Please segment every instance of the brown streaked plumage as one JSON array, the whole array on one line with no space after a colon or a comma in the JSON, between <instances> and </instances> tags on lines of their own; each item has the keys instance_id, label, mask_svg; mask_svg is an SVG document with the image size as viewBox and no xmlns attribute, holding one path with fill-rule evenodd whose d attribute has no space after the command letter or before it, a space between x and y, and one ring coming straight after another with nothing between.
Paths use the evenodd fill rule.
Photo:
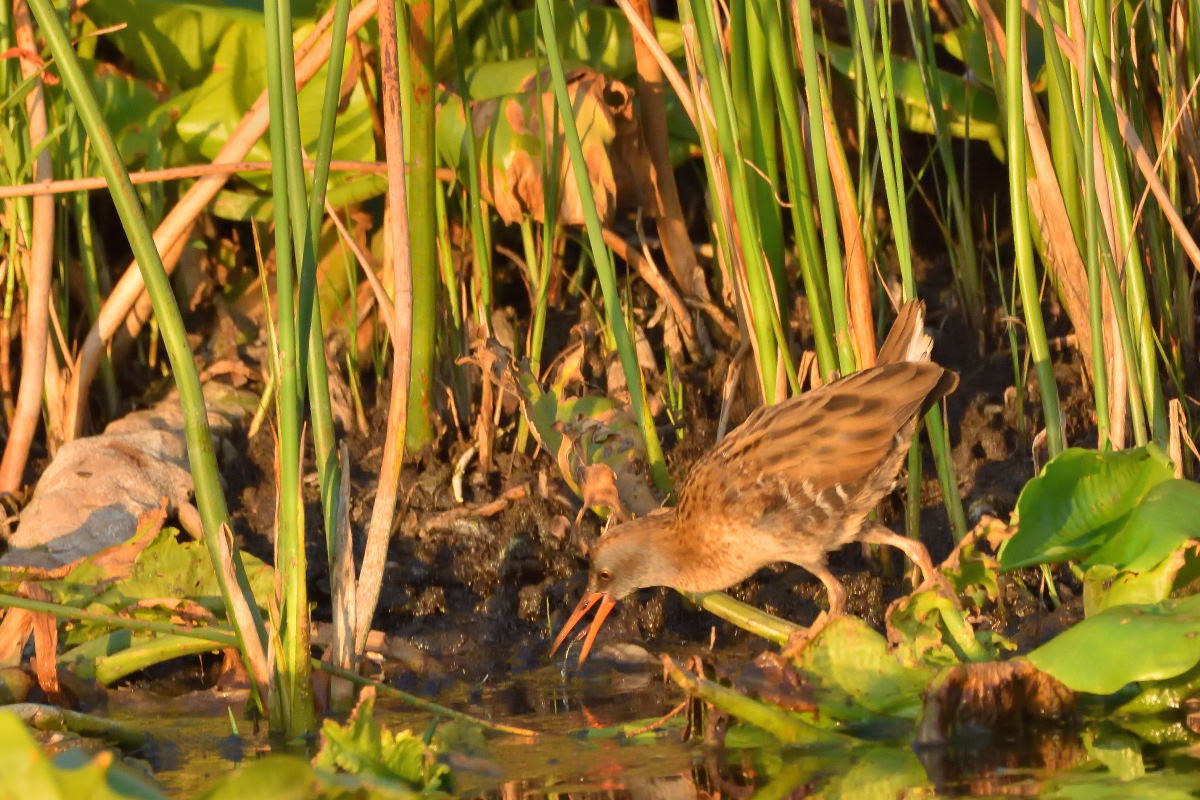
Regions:
<instances>
[{"instance_id":1,"label":"brown streaked plumage","mask_svg":"<svg viewBox=\"0 0 1200 800\"><path fill-rule=\"evenodd\" d=\"M582 664L603 621L617 601L639 588L662 585L689 591L719 591L747 578L762 567L780 560L797 564L817 576L827 588L830 609L824 621L845 612L846 590L826 566L826 554L852 541L888 544L902 549L921 569L928 583L937 576L924 545L867 520L868 513L893 489L921 414L957 386L957 375L929 361L932 342L924 332L923 304L914 300L903 307L879 354L878 364L781 403L759 409L693 466L679 492L679 503L618 526L601 537L593 551L588 591L555 640L555 650L593 605L600 604L578 660Z\"/></svg>"}]
</instances>

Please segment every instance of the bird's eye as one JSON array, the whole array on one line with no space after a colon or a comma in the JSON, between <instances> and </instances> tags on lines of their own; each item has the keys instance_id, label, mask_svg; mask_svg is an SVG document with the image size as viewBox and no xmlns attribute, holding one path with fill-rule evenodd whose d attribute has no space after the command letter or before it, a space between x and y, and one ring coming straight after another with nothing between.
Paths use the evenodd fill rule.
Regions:
<instances>
[{"instance_id":1,"label":"bird's eye","mask_svg":"<svg viewBox=\"0 0 1200 800\"><path fill-rule=\"evenodd\" d=\"M598 576L599 581L607 583L613 578L611 570L607 569L603 569L598 572L597 578Z\"/></svg>"}]
</instances>

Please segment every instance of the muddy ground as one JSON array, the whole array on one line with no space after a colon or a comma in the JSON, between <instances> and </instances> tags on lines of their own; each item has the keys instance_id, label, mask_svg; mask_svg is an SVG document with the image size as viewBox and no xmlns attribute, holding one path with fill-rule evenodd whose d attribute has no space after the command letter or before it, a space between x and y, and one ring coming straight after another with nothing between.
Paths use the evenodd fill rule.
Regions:
<instances>
[{"instance_id":1,"label":"muddy ground","mask_svg":"<svg viewBox=\"0 0 1200 800\"><path fill-rule=\"evenodd\" d=\"M495 469L482 475L473 461L464 485L467 504L486 503L517 484L544 476L550 499L527 497L490 516L465 516L446 526L415 534L431 517L456 506L450 488L451 467L470 444L454 425L447 425L439 443L406 465L401 484L403 511L392 544L375 627L413 641L454 672L470 677L543 665L550 636L578 600L586 578L586 549L599 533L601 521L589 512L573 527L578 506L546 454L513 454L513 431L497 438ZM944 244L932 220L912 219L919 294L926 302L936 361L960 373L960 385L947 404L959 490L971 525L983 514L1006 517L1046 452L1033 447L1029 438L1041 428L1040 399L1031 375L1018 394L1000 298L992 285L984 329L968 330L952 284ZM649 648L708 645L714 632L718 645L757 645L734 627L692 607L669 589L643 590L619 604L599 640L639 642ZM266 427L252 439L238 431L224 452L238 455L222 464L228 500L242 547L271 562L275 491L273 438ZM715 442L723 381L735 343L717 341L717 362L691 367L685 376L683 435L664 442L672 476L678 486L689 466ZM733 596L797 623L808 624L825 605L821 583L800 568L776 564L731 590ZM850 589L849 611L882 628L883 609L906 588L896 574L903 559L895 552L890 571L857 545L831 554L829 563ZM1065 316L1049 295L1043 306L1052 343L1069 444L1095 444L1090 401ZM362 387L372 435L348 434L352 468L351 518L359 550L371 506L382 447L387 391L367 374ZM1013 592L1004 615L991 624L1029 644L1068 623L1080 605L1069 600L1049 619L1037 570L1018 577L1028 590ZM314 470L306 465L310 590L317 620L328 620L329 587ZM936 561L950 552L952 541L932 461L926 453L923 475L921 534ZM983 148L970 149L974 205L982 220L1007 203L1005 171ZM195 337L213 357L258 359L228 338L218 347L224 315L204 306L189 316L189 329L215 332ZM496 262L496 306L516 319L529 319L528 292L514 265ZM569 343L580 310L556 309L548 324L544 364ZM121 361L121 385L146 387L167 382L136 357ZM731 426L754 409L756 386L743 385L732 406ZM655 308L657 301L639 280L623 276L635 309ZM683 197L702 198L706 190L698 170L678 171ZM896 494L881 507L881 521L900 531L903 527L901 500ZM689 210L695 242L708 239L701 203ZM998 231L999 252L981 253L981 261L1008 263L1009 235ZM1076 586L1068 570L1059 570L1060 592L1069 597ZM801 321L792 332L799 348L812 341ZM912 135L905 146L915 152L931 146L925 138ZM45 465L43 454L29 465L31 482ZM895 281L895 253L883 253L879 260L893 265L890 281ZM797 321L806 318L803 297L795 297ZM244 268L258 274L246 248Z\"/></svg>"},{"instance_id":2,"label":"muddy ground","mask_svg":"<svg viewBox=\"0 0 1200 800\"><path fill-rule=\"evenodd\" d=\"M505 489L544 474L551 499L524 497L491 516L466 515L448 524L415 534L432 516L456 506L450 488L451 467L469 443L452 433L404 470L401 491L407 505L392 544L375 628L410 640L459 677L471 678L532 668L546 663L548 640L581 595L586 577L588 544L599 534L601 520L588 512L577 529L570 524L579 508L545 453L512 455L512 432L497 439L497 468L484 476L473 461L465 482L468 505L493 500ZM1006 518L1044 450L1036 453L1028 438L1040 425L1040 400L1032 380L1024 388L1024 420L1020 420L1010 353L1003 347L981 358L955 312L930 303L929 325L935 339L935 359L960 373L961 385L947 402L960 491L971 525L984 513ZM693 607L673 591L645 589L619 604L598 641L642 643L646 648L707 646L714 636L719 646L758 646L737 628ZM250 456L226 467L227 492L243 547L270 561L274 498L273 441L265 430L248 442L242 433L232 449ZM730 590L735 597L802 625L813 620L825 604L822 584L799 567L775 564ZM861 546L853 545L830 555L830 564L850 591L849 611L882 629L884 608L906 589L897 572L902 558L894 553L890 570ZM677 484L714 441L721 394L717 369L695 369L688 379L686 433L667 450L671 473ZM1048 603L1039 602L1041 573L1031 571L1021 579L1029 591L1010 591L1004 614L987 623L1030 644L1049 635L1078 614L1069 573L1062 572L1067 603L1050 619ZM369 517L382 446L377 438L350 436L352 471L351 517L359 542ZM1090 399L1071 349L1059 350L1056 367L1071 443L1088 444ZM923 480L921 533L936 561L948 554L953 544L931 458L926 453ZM313 481L307 484L310 584L317 619L328 619L328 591L323 536L313 523L321 516ZM881 508L882 520L897 530L904 529L899 493ZM383 402L375 402L371 430L384 431ZM1003 342L999 320L994 321L993 341ZM747 414L749 402L732 415L731 424ZM381 399L387 387L366 387Z\"/></svg>"}]
</instances>

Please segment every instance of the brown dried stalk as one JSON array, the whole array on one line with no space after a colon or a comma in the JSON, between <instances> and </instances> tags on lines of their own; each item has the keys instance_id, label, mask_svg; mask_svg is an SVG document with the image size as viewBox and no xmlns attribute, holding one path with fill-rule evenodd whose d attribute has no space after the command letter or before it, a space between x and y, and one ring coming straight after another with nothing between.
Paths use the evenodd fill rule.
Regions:
<instances>
[{"instance_id":1,"label":"brown dried stalk","mask_svg":"<svg viewBox=\"0 0 1200 800\"><path fill-rule=\"evenodd\" d=\"M399 64L396 11L394 3L385 2L379 7L381 88L385 133L385 156L388 167L387 230L390 240L390 265L393 272L394 316L392 327L400 336L393 341L393 363L387 425L379 477L358 584L356 602L355 651L360 654L364 651L381 588L389 538L394 517L407 427L407 408L411 367L412 283L408 212L405 179L402 117L400 105Z\"/></svg>"},{"instance_id":2,"label":"brown dried stalk","mask_svg":"<svg viewBox=\"0 0 1200 800\"><path fill-rule=\"evenodd\" d=\"M54 258L55 207L53 199L47 196L33 199L32 238L25 275L27 287L24 328L22 334L22 366L16 406L0 466L0 492L16 492L20 487L31 445L41 418L41 405L48 349L48 318ZM30 148L35 149L48 133L44 91L38 66L23 57L20 61L22 76L36 80L26 99ZM35 54L38 50L33 30L33 24L26 2L16 2L13 8L14 31L18 48ZM53 175L50 148L44 148L34 163L33 178L37 180ZM53 431L51 439L61 438L61 432ZM10 268L15 268L17 258L10 259Z\"/></svg>"}]
</instances>

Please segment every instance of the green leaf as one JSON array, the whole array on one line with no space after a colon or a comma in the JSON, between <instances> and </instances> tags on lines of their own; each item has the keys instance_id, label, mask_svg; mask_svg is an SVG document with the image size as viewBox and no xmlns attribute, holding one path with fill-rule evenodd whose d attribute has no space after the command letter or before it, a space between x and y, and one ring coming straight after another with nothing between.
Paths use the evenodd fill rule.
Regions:
<instances>
[{"instance_id":1,"label":"green leaf","mask_svg":"<svg viewBox=\"0 0 1200 800\"><path fill-rule=\"evenodd\" d=\"M214 57L211 72L196 89L178 101L184 110L176 123L176 131L188 149L198 156L211 160L225 144L233 130L266 86L266 67L262 25L235 23L226 28ZM355 88L339 114L333 152L333 159L361 161L373 161L375 157L374 134L369 106L360 83ZM298 94L298 105L302 142L310 152L315 150L322 115L324 86L328 68L323 66ZM271 160L269 143L264 139L256 143L246 156L247 160ZM270 177L266 172L242 176L243 181L264 189L269 186ZM339 173L332 176L331 193L343 176Z\"/></svg>"},{"instance_id":2,"label":"green leaf","mask_svg":"<svg viewBox=\"0 0 1200 800\"><path fill-rule=\"evenodd\" d=\"M1136 696L1119 707L1115 716L1122 717L1148 715L1158 715L1164 712L1181 708L1186 701L1200 692L1200 667L1193 668L1175 677L1159 681L1146 682Z\"/></svg>"},{"instance_id":3,"label":"green leaf","mask_svg":"<svg viewBox=\"0 0 1200 800\"><path fill-rule=\"evenodd\" d=\"M1088 559L1088 564L1108 564L1135 572L1142 572L1154 567L1189 539L1200 538L1200 483L1172 478L1155 486L1147 493L1120 530L1113 535L1108 542Z\"/></svg>"},{"instance_id":4,"label":"green leaf","mask_svg":"<svg viewBox=\"0 0 1200 800\"><path fill-rule=\"evenodd\" d=\"M128 578L113 585L95 597L93 603L114 611L125 609L141 600L168 598L192 600L218 616L223 618L224 606L217 580L205 544L197 541L178 542L170 529L164 529L163 533L139 555ZM252 590L259 605L265 607L274 590L274 573L270 567L252 555L242 554Z\"/></svg>"},{"instance_id":5,"label":"green leaf","mask_svg":"<svg viewBox=\"0 0 1200 800\"><path fill-rule=\"evenodd\" d=\"M1145 765L1142 755L1141 742L1135 736L1123 731L1106 731L1095 737L1088 735L1083 738L1089 756L1103 764L1117 778L1122 781L1134 780L1145 775Z\"/></svg>"},{"instance_id":6,"label":"green leaf","mask_svg":"<svg viewBox=\"0 0 1200 800\"><path fill-rule=\"evenodd\" d=\"M1112 607L1086 619L1030 653L1028 658L1038 668L1052 675L1073 690L1101 694L1110 694L1135 681L1168 679L1189 670L1200 660L1200 595L1180 600L1172 600L1154 605Z\"/></svg>"},{"instance_id":7,"label":"green leaf","mask_svg":"<svg viewBox=\"0 0 1200 800\"><path fill-rule=\"evenodd\" d=\"M988 53L987 40L981 21L972 20L935 38L949 54L967 66L975 80L982 82L988 91L992 90L991 79L992 68Z\"/></svg>"},{"instance_id":8,"label":"green leaf","mask_svg":"<svg viewBox=\"0 0 1200 800\"><path fill-rule=\"evenodd\" d=\"M1189 550L1175 550L1154 569L1143 572L1121 571L1107 564L1092 566L1085 572L1083 580L1084 590L1083 594L1085 615L1091 616L1110 607L1126 605L1154 604L1167 599L1178 582L1179 574L1188 563Z\"/></svg>"},{"instance_id":9,"label":"green leaf","mask_svg":"<svg viewBox=\"0 0 1200 800\"><path fill-rule=\"evenodd\" d=\"M80 751L68 751L55 760L50 759L18 716L12 712L0 711L0 798L37 798L41 800L75 800L82 797L91 800L159 800L165 796L143 777L115 761L109 750L90 757Z\"/></svg>"},{"instance_id":10,"label":"green leaf","mask_svg":"<svg viewBox=\"0 0 1200 800\"><path fill-rule=\"evenodd\" d=\"M317 780L312 767L303 758L287 755L272 755L272 756L247 763L209 787L197 800L261 800L266 797L275 800L306 800L314 796Z\"/></svg>"},{"instance_id":11,"label":"green leaf","mask_svg":"<svg viewBox=\"0 0 1200 800\"><path fill-rule=\"evenodd\" d=\"M911 748L887 747L874 747L864 751L856 750L852 755L852 763L841 769L820 791L819 796L831 800L842 798L857 800L889 800L900 797L921 796L915 790L928 785L930 781L922 762Z\"/></svg>"},{"instance_id":12,"label":"green leaf","mask_svg":"<svg viewBox=\"0 0 1200 800\"><path fill-rule=\"evenodd\" d=\"M843 616L832 621L815 641L803 650L802 667L812 675L819 687L843 693L856 704L874 713L914 718L921 707L920 694L932 675L932 670L910 667L902 664L882 635L855 617Z\"/></svg>"},{"instance_id":13,"label":"green leaf","mask_svg":"<svg viewBox=\"0 0 1200 800\"><path fill-rule=\"evenodd\" d=\"M555 33L564 60L584 64L596 70L617 78L632 75L636 68L633 33L623 12L619 9L584 3L560 1L555 3ZM504 62L540 53L540 34L535 23L535 9L531 7L516 11L506 4L497 8L487 21L486 29L476 40L473 47L474 62ZM682 55L683 50L682 26L674 20L654 18L656 38L668 56Z\"/></svg>"},{"instance_id":14,"label":"green leaf","mask_svg":"<svg viewBox=\"0 0 1200 800\"><path fill-rule=\"evenodd\" d=\"M82 9L100 29L120 24L122 29L106 33L104 39L112 44L133 63L136 74L162 83L177 91L195 86L212 71L212 58L225 31L236 22L232 15L215 13L172 4L145 0L105 0L86 4ZM263 22L258 14L257 27L261 30Z\"/></svg>"},{"instance_id":15,"label":"green leaf","mask_svg":"<svg viewBox=\"0 0 1200 800\"><path fill-rule=\"evenodd\" d=\"M1117 780L1110 772L1088 774L1084 775L1065 773L1043 783L1038 793L1039 798L1058 800L1184 800L1195 798L1200 789L1200 776L1193 774L1183 774L1172 771L1164 771L1150 774L1136 780L1124 781Z\"/></svg>"},{"instance_id":16,"label":"green leaf","mask_svg":"<svg viewBox=\"0 0 1200 800\"><path fill-rule=\"evenodd\" d=\"M159 97L144 81L106 69L96 62L83 61L85 69L89 70L92 87L110 130L127 165L141 162L152 149L161 149L164 134L170 123L168 116L158 112L160 105ZM95 159L89 159L92 175L99 175L100 171ZM73 160L82 158L82 154L74 152L68 155Z\"/></svg>"},{"instance_id":17,"label":"green leaf","mask_svg":"<svg viewBox=\"0 0 1200 800\"><path fill-rule=\"evenodd\" d=\"M1155 446L1151 444L1141 448L1109 453L1073 448L1067 450L1047 464L1042 473L1026 485L1018 500L1019 529L1004 547L1000 559L1002 570L1037 564L1083 558L1105 545L1122 530L1131 515L1153 487L1173 477L1171 461Z\"/></svg>"},{"instance_id":18,"label":"green leaf","mask_svg":"<svg viewBox=\"0 0 1200 800\"><path fill-rule=\"evenodd\" d=\"M373 716L374 694L365 692L348 722L342 725L333 720L326 720L323 727L321 748L313 762L316 768L327 773L350 773L366 781L373 787L394 792L448 790L449 768L435 761L433 751L421 740L408 731L394 733L375 721Z\"/></svg>"}]
</instances>

